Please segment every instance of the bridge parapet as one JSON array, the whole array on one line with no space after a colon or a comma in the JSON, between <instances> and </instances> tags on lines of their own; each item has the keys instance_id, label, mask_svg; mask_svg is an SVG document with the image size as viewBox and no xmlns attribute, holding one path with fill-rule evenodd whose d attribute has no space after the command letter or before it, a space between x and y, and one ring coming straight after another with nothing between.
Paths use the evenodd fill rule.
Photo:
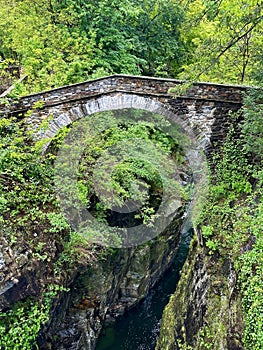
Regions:
<instances>
[{"instance_id":1,"label":"bridge parapet","mask_svg":"<svg viewBox=\"0 0 263 350\"><path fill-rule=\"evenodd\" d=\"M15 114L22 113L33 107L36 102L43 102L43 107L54 106L62 103L69 102L78 101L115 92L141 94L149 96L164 97L172 97L173 95L169 89L182 85L183 81L172 79L145 77L141 76L119 75L113 75L108 77L102 78L62 87L30 95L20 98L18 102L7 107L1 106L1 113ZM232 103L242 103L242 93L246 91L247 87L220 84L206 83L196 83L189 87L184 95L178 98L199 100L218 101Z\"/></svg>"}]
</instances>

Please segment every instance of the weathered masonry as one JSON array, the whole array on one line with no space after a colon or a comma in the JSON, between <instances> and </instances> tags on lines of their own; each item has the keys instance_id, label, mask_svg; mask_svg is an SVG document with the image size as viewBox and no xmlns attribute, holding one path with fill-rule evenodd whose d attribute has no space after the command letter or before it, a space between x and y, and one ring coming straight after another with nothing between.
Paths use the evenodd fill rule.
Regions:
<instances>
[{"instance_id":1,"label":"weathered masonry","mask_svg":"<svg viewBox=\"0 0 263 350\"><path fill-rule=\"evenodd\" d=\"M230 124L229 112L238 110L242 105L242 93L246 91L246 87L208 83L196 83L185 90L183 94L177 97L169 91L184 84L180 80L123 75L114 75L107 77L76 84L62 87L23 97L16 103L2 109L1 113L23 117L28 110L33 111L28 121L35 128L46 118L52 116L52 120L49 123L49 128L41 137L53 137L59 129L85 116L108 110L128 108L136 108L154 112L165 116L171 120L181 124L185 130L194 136L198 145L205 150L208 156L211 150L215 149L223 142Z\"/></svg>"}]
</instances>

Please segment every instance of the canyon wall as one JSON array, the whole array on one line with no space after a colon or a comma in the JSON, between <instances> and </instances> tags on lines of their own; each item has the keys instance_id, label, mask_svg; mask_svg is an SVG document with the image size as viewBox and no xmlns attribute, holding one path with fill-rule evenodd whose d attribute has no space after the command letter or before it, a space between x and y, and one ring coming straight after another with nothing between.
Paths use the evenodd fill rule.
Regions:
<instances>
[{"instance_id":1,"label":"canyon wall","mask_svg":"<svg viewBox=\"0 0 263 350\"><path fill-rule=\"evenodd\" d=\"M221 258L215 254L209 254L206 248L202 246L195 236L192 242L189 254L181 273L181 277L176 290L165 309L162 320L160 334L156 348L156 350L194 350L217 349L240 350L244 349L242 343L243 327L241 301L241 297L237 287L237 277L234 268L229 260Z\"/></svg>"},{"instance_id":2,"label":"canyon wall","mask_svg":"<svg viewBox=\"0 0 263 350\"><path fill-rule=\"evenodd\" d=\"M184 209L180 207L175 218L167 229L156 238L137 247L116 249L109 250L94 266L83 266L77 273L69 288L71 289L55 304L51 314L51 318L39 336L38 342L40 349L72 350L82 349L91 350L95 349L97 340L104 323L113 322L115 318L121 315L127 310L134 306L142 299L161 277L164 272L171 264L176 254L179 245L181 228L183 220Z\"/></svg>"}]
</instances>

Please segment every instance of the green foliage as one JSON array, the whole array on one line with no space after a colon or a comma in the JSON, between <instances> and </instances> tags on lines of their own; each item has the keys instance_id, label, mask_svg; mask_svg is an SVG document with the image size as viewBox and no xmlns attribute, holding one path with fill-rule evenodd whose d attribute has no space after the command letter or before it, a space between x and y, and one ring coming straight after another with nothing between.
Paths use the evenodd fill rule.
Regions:
<instances>
[{"instance_id":1,"label":"green foliage","mask_svg":"<svg viewBox=\"0 0 263 350\"><path fill-rule=\"evenodd\" d=\"M140 213L135 214L137 218L143 218L144 221L151 217L155 210L154 208L162 197L163 191L163 186L167 189L171 196L178 195L178 197L186 199L186 195L173 177L174 165L171 159L174 158L176 162L180 157L184 159L184 154L175 140L164 133L153 123L144 121L143 117L135 123L130 122L124 125L116 122L113 126L102 132L92 137L86 144L85 155L81 160L80 167L78 185L82 202L87 203L90 210L94 202L95 190L92 185L95 177L96 188L103 188L103 195L100 196L100 203L96 204L94 209L99 214L101 219L105 219L106 209L112 205L112 191L114 191L114 197L120 207L130 200L135 201L139 201L143 203ZM114 120L114 112L107 112L97 116L102 124L103 118L110 118ZM116 161L118 162L108 179L108 174L111 164ZM103 160L103 164L98 169L96 166L97 159L102 156ZM159 171L161 166L164 176L161 177ZM106 150L111 149L110 154L105 155ZM130 148L134 149L131 155ZM115 116L117 122L118 120L118 116ZM91 126L93 127L94 119ZM121 161L118 160L120 156Z\"/></svg>"},{"instance_id":2,"label":"green foliage","mask_svg":"<svg viewBox=\"0 0 263 350\"><path fill-rule=\"evenodd\" d=\"M95 2L90 0L66 1L51 0L31 1L12 1L0 0L0 35L1 39L0 60L0 73L4 90L13 80L7 70L10 65L18 65L28 80L16 85L10 96L14 97L28 93L116 73L138 74L173 77L181 77L190 81L205 80L220 82L247 83L254 83L261 79L260 63L262 59L262 4L256 1L232 0L215 1L201 0L188 1L168 0L140 1L102 0Z\"/></svg>"},{"instance_id":3,"label":"green foliage","mask_svg":"<svg viewBox=\"0 0 263 350\"><path fill-rule=\"evenodd\" d=\"M36 142L32 138L32 131L28 130L23 121L19 121L14 118L1 118L0 123L0 201L0 219L2 238L14 249L21 247L29 252L29 264L33 261L46 261L51 267L54 262L56 244L60 247L64 246L63 254L59 257L60 261L57 265L66 269L68 261L76 263L77 253L85 250L86 261L90 258L89 249L90 243L86 240L77 240L73 233L70 238L71 230L64 216L61 212L54 188L54 155L50 153L42 154L43 142ZM61 143L66 132L64 128L55 140L55 149ZM40 126L45 127L46 121ZM60 271L56 270L59 276ZM37 104L36 108L41 106Z\"/></svg>"},{"instance_id":4,"label":"green foliage","mask_svg":"<svg viewBox=\"0 0 263 350\"><path fill-rule=\"evenodd\" d=\"M19 65L23 67L23 73L27 75L27 82L17 87L20 95L28 91L38 91L51 87L75 82L82 79L92 67L92 59L89 53L94 46L92 33L88 39L78 28L70 30L70 25L74 25L76 18L76 14L72 13L68 19L67 25L64 24L64 14L61 12L54 12L51 1L46 1L34 2L26 0L13 2L0 1L1 9L0 33L5 33L5 35L1 35L2 42L0 55L4 61L11 59Z\"/></svg>"},{"instance_id":5,"label":"green foliage","mask_svg":"<svg viewBox=\"0 0 263 350\"><path fill-rule=\"evenodd\" d=\"M54 269L55 274L58 276L64 275L76 270L77 267L82 265L86 266L88 262L89 263L96 261L103 252L101 254L99 249L95 245L91 245L92 239L97 233L92 230L92 228L86 228L84 233L75 231L71 232L68 240L64 242L63 246L63 250L55 264Z\"/></svg>"},{"instance_id":6,"label":"green foliage","mask_svg":"<svg viewBox=\"0 0 263 350\"><path fill-rule=\"evenodd\" d=\"M16 85L10 96L14 97L28 93L116 73L137 74L185 78L190 81L203 80L222 82L237 82L256 83L261 77L260 63L262 59L262 4L253 0L230 0L216 1L200 0L188 1L168 0L140 1L102 0L95 2L90 0L66 1L51 0L31 1L10 1L0 0L0 35L1 39L0 58L0 71L4 90L13 79L8 72L9 65L18 65L28 79Z\"/></svg>"},{"instance_id":7,"label":"green foliage","mask_svg":"<svg viewBox=\"0 0 263 350\"><path fill-rule=\"evenodd\" d=\"M97 258L97 254L90 245L94 236L98 236L98 227L90 227L83 232L72 232L59 206L54 189L54 154L48 153L42 155L43 142L36 142L32 138L32 130L28 131L25 123L14 118L1 118L0 123L0 169L1 173L0 194L0 221L4 240L14 249L19 246L29 251L29 262L44 261L52 265L55 252L51 250L50 240L60 247L65 247L56 264L56 272L58 277L63 269L75 268L77 260L80 264ZM92 177L92 172L98 158L109 148L119 143L131 142L136 143L138 139L145 140L147 147L144 151L144 161L140 160L139 156L135 154L133 158L119 164L114 171L109 185L113 187L121 203L130 199L143 201L144 205L140 213L136 213L134 219L139 219L152 224L149 219L154 215L154 209L162 195L162 185L166 185L171 193L177 193L184 201L186 197L185 192L171 176L175 169L170 167L164 157L161 168L168 171L167 178L160 178L155 168L161 155L172 159L180 165L184 160L184 154L175 139L166 135L161 129L168 126L167 121L159 120L160 129L156 128L156 120L145 122L131 123L126 125L118 124L114 119L112 113L108 113L107 118L112 122L112 127L100 132L94 136L90 136L88 145L85 151L85 156L79 165L78 184L77 194L84 205L90 208L94 193ZM98 219L104 222L107 217L107 202L103 203L96 202L92 208L96 213ZM68 128L63 128L53 141L50 150L56 153L68 132ZM101 123L100 127L104 130L105 125L102 117L98 116ZM149 190L155 192L155 196L149 196ZM46 119L41 126L45 128L48 122ZM136 118L140 120L142 116L139 112ZM33 107L41 108L41 102ZM154 144L157 150L153 153L154 149L150 144ZM117 153L122 153L120 148Z\"/></svg>"},{"instance_id":8,"label":"green foliage","mask_svg":"<svg viewBox=\"0 0 263 350\"><path fill-rule=\"evenodd\" d=\"M23 301L18 302L9 310L0 312L0 348L7 350L28 350L37 347L36 340L37 336L41 328L48 320L52 301L57 298L60 292L69 291L62 286L55 284L53 285L48 285L42 295L41 299L37 301L30 297Z\"/></svg>"},{"instance_id":9,"label":"green foliage","mask_svg":"<svg viewBox=\"0 0 263 350\"><path fill-rule=\"evenodd\" d=\"M200 340L199 344L200 342L201 349L205 349L209 350L213 349L214 346L213 341L214 334L211 334L211 332L209 328L207 327L205 327L201 329L199 333Z\"/></svg>"},{"instance_id":10,"label":"green foliage","mask_svg":"<svg viewBox=\"0 0 263 350\"><path fill-rule=\"evenodd\" d=\"M246 326L244 334L244 343L247 349L260 350L263 345L263 332L262 328L263 320L263 273L263 258L262 254L263 248L263 237L262 233L263 221L263 198L262 183L263 179L261 172L259 184L257 184L256 190L250 203L253 203L254 209L252 213L253 217L250 216L245 218L249 224L248 229L251 236L243 250L243 254L241 255L236 263L237 268L240 273L239 280L241 284L243 293L242 302Z\"/></svg>"},{"instance_id":11,"label":"green foliage","mask_svg":"<svg viewBox=\"0 0 263 350\"><path fill-rule=\"evenodd\" d=\"M117 246L121 245L121 236L119 228L124 228L142 224L150 228L154 227L154 221L158 219L160 202L164 207L176 200L183 204L188 199L187 192L175 176L176 168L184 167L185 155L182 147L178 144L177 140L164 131L163 127L168 127L172 129L171 125L160 116L152 116L152 113L136 110L124 110L99 113L74 124L63 142L59 134L57 138L61 143L58 156L55 163L56 183L57 191L60 195L62 209L78 233L74 238L78 246L77 240L92 241L98 243ZM61 259L65 262L75 261L68 253ZM72 238L67 245L67 253L72 250ZM67 132L62 130L63 135Z\"/></svg>"},{"instance_id":12,"label":"green foliage","mask_svg":"<svg viewBox=\"0 0 263 350\"><path fill-rule=\"evenodd\" d=\"M82 0L77 2L73 1L68 1L65 3L56 2L57 9L62 9L66 12L70 9L76 13L79 19L77 24L88 36L90 32L94 33L94 40L95 44L94 51L96 55L94 58L94 68L95 72L112 73L125 73L159 75L172 75L176 73L179 67L179 63L183 54L183 47L179 36L178 25L183 21L183 11L179 1L153 1L117 0L113 2L108 0L96 2Z\"/></svg>"},{"instance_id":13,"label":"green foliage","mask_svg":"<svg viewBox=\"0 0 263 350\"><path fill-rule=\"evenodd\" d=\"M201 225L203 237L207 248L211 255L216 252L222 257L229 257L234 264L239 278L240 289L242 294L242 303L244 315L245 327L243 342L246 349L260 350L263 346L263 334L262 330L263 318L263 291L262 287L263 283L263 259L262 252L263 244L262 235L263 219L262 164L262 135L260 125L262 121L262 115L261 90L254 90L246 100L244 122L241 126L242 130L241 138L237 139L232 129L222 150L222 154L214 160L215 172L213 180L209 187L209 196L196 224Z\"/></svg>"},{"instance_id":14,"label":"green foliage","mask_svg":"<svg viewBox=\"0 0 263 350\"><path fill-rule=\"evenodd\" d=\"M17 85L12 92L12 96L33 92L45 89L107 75L111 73L120 73L160 75L174 75L180 68L180 62L183 55L183 47L179 36L178 25L182 22L183 14L181 5L176 1L127 1L113 1L105 0L96 2L83 0L73 1L42 0L37 2L28 0L16 2L0 0L0 31L1 41L0 58L1 64L7 66L12 62L23 68L23 74L27 74L27 81Z\"/></svg>"},{"instance_id":15,"label":"green foliage","mask_svg":"<svg viewBox=\"0 0 263 350\"><path fill-rule=\"evenodd\" d=\"M0 348L7 350L25 350L32 349L33 345L36 345L36 338L41 327L49 318L49 305L44 303L42 304L37 302L30 298L25 301L20 302L16 303L13 308L5 312L0 312Z\"/></svg>"},{"instance_id":16,"label":"green foliage","mask_svg":"<svg viewBox=\"0 0 263 350\"><path fill-rule=\"evenodd\" d=\"M262 58L262 2L251 0L247 1L241 0L228 0L216 1L200 0L188 1L182 1L185 5L186 15L183 26L181 30L181 34L189 53L189 58L183 66L183 71L180 76L184 79L190 80L213 81L222 83L226 82L237 83L256 83L260 73L259 63Z\"/></svg>"},{"instance_id":17,"label":"green foliage","mask_svg":"<svg viewBox=\"0 0 263 350\"><path fill-rule=\"evenodd\" d=\"M23 123L13 119L2 118L0 121L0 147L1 151L0 162L1 181L0 188L0 200L1 220L4 224L6 237L9 240L19 237L21 241L27 245L32 241L32 231L39 235L43 232L62 232L66 226L61 217L54 220L55 215L48 212L56 210L56 201L55 196L52 190L53 179L52 174L52 158L41 156L42 149L37 145L33 143L31 132L27 132ZM11 237L9 232L12 232Z\"/></svg>"},{"instance_id":18,"label":"green foliage","mask_svg":"<svg viewBox=\"0 0 263 350\"><path fill-rule=\"evenodd\" d=\"M254 163L262 163L263 147L263 126L262 128L263 120L263 91L262 87L257 89L251 89L249 95L245 97L244 116L244 122L242 128L242 132L246 141L245 146L246 151L249 152L254 159Z\"/></svg>"}]
</instances>

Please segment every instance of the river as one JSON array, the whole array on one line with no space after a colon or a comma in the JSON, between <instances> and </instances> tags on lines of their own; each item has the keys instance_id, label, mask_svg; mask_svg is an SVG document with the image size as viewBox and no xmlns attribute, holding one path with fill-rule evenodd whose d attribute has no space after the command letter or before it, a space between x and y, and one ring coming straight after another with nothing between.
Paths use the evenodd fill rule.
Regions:
<instances>
[{"instance_id":1,"label":"river","mask_svg":"<svg viewBox=\"0 0 263 350\"><path fill-rule=\"evenodd\" d=\"M189 246L192 236L192 229L183 233L178 252L171 266L166 272L162 278L149 293L146 298L135 307L130 310L124 315L117 319L117 320L114 324L104 328L97 344L96 350L154 350L156 342L159 332L161 319L164 308L168 302L170 295L174 293L180 276L180 271L188 254Z\"/></svg>"}]
</instances>

